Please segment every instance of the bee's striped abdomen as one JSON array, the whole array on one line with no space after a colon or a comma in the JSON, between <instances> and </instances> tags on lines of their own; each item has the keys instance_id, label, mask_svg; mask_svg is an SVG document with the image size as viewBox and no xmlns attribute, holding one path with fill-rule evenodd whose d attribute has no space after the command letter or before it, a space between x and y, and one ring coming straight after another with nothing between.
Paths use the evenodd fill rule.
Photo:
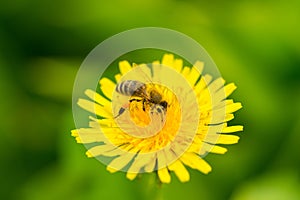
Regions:
<instances>
[{"instance_id":1,"label":"bee's striped abdomen","mask_svg":"<svg viewBox=\"0 0 300 200\"><path fill-rule=\"evenodd\" d=\"M119 83L118 83L116 87L116 91L121 94L128 96L132 96L134 93L138 93L142 91L140 90L143 90L145 86L145 84L141 82L133 80L126 80Z\"/></svg>"}]
</instances>

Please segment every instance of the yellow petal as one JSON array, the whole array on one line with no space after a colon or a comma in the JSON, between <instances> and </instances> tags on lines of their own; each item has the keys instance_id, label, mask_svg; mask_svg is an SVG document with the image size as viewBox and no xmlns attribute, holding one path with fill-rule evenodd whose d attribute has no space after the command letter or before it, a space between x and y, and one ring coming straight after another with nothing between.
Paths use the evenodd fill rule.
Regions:
<instances>
[{"instance_id":1,"label":"yellow petal","mask_svg":"<svg viewBox=\"0 0 300 200\"><path fill-rule=\"evenodd\" d=\"M192 87L193 86L194 86L199 77L201 73L197 68L193 67L194 68L191 68L189 75L187 77L188 80Z\"/></svg>"},{"instance_id":2,"label":"yellow petal","mask_svg":"<svg viewBox=\"0 0 300 200\"><path fill-rule=\"evenodd\" d=\"M107 141L106 137L103 134L99 129L86 128L84 129L79 129L77 132L78 135L76 137L77 142L80 143L88 143L99 142L103 142Z\"/></svg>"},{"instance_id":3,"label":"yellow petal","mask_svg":"<svg viewBox=\"0 0 300 200\"><path fill-rule=\"evenodd\" d=\"M109 79L104 77L104 78L101 79L99 83L100 83L100 88L104 95L111 100L112 98L112 96L116 86L116 84Z\"/></svg>"},{"instance_id":4,"label":"yellow petal","mask_svg":"<svg viewBox=\"0 0 300 200\"><path fill-rule=\"evenodd\" d=\"M235 102L231 99L226 99L225 101L226 105L233 104Z\"/></svg>"},{"instance_id":5,"label":"yellow petal","mask_svg":"<svg viewBox=\"0 0 300 200\"><path fill-rule=\"evenodd\" d=\"M118 83L121 79L122 75L120 74L116 74L115 77L116 83Z\"/></svg>"},{"instance_id":6,"label":"yellow petal","mask_svg":"<svg viewBox=\"0 0 300 200\"><path fill-rule=\"evenodd\" d=\"M227 99L225 100L224 100L215 105L214 104L214 108L213 106L214 110L221 109L223 112L225 105L226 107L232 104L234 104L234 101L231 99Z\"/></svg>"},{"instance_id":7,"label":"yellow petal","mask_svg":"<svg viewBox=\"0 0 300 200\"><path fill-rule=\"evenodd\" d=\"M71 136L76 137L78 136L78 130L76 128L75 130L71 130Z\"/></svg>"},{"instance_id":8,"label":"yellow petal","mask_svg":"<svg viewBox=\"0 0 300 200\"><path fill-rule=\"evenodd\" d=\"M224 86L225 81L224 79L220 77L220 78L217 79L212 82L208 87L209 90L212 94L216 92L216 91Z\"/></svg>"},{"instance_id":9,"label":"yellow petal","mask_svg":"<svg viewBox=\"0 0 300 200\"><path fill-rule=\"evenodd\" d=\"M169 173L167 168L166 167L161 169L160 169L157 171L158 175L159 178L162 183L170 183L171 181L171 177Z\"/></svg>"},{"instance_id":10,"label":"yellow petal","mask_svg":"<svg viewBox=\"0 0 300 200\"><path fill-rule=\"evenodd\" d=\"M119 63L119 68L122 75L126 74L126 73L132 69L132 68L128 61L122 61L120 62Z\"/></svg>"},{"instance_id":11,"label":"yellow petal","mask_svg":"<svg viewBox=\"0 0 300 200\"><path fill-rule=\"evenodd\" d=\"M108 165L112 168L117 169L115 170L120 170L126 166L132 159L135 155L136 154L130 153L125 153L116 158L112 160L110 164Z\"/></svg>"},{"instance_id":12,"label":"yellow petal","mask_svg":"<svg viewBox=\"0 0 300 200\"><path fill-rule=\"evenodd\" d=\"M225 114L225 110L222 114L222 112L216 113L210 113L210 116L205 117L207 118L212 117L210 121L208 122L211 124L216 124L226 122L231 120L235 117L234 116L233 114Z\"/></svg>"},{"instance_id":13,"label":"yellow petal","mask_svg":"<svg viewBox=\"0 0 300 200\"><path fill-rule=\"evenodd\" d=\"M202 74L202 72L204 68L204 62L198 61L194 64L193 68L196 68L199 73Z\"/></svg>"},{"instance_id":14,"label":"yellow petal","mask_svg":"<svg viewBox=\"0 0 300 200\"><path fill-rule=\"evenodd\" d=\"M218 125L207 126L207 130L205 130L205 128L200 126L199 128L198 126L198 132L200 132L202 128L205 132L206 131L205 141L209 142L214 143L215 139L219 137L221 135L217 133L220 132L223 128L226 125L224 124L216 124Z\"/></svg>"},{"instance_id":15,"label":"yellow petal","mask_svg":"<svg viewBox=\"0 0 300 200\"><path fill-rule=\"evenodd\" d=\"M107 172L108 170L110 173L114 173L118 171L118 170L109 166L107 166L106 170L107 168Z\"/></svg>"},{"instance_id":16,"label":"yellow petal","mask_svg":"<svg viewBox=\"0 0 300 200\"><path fill-rule=\"evenodd\" d=\"M181 72L183 64L183 60L181 59L175 59L173 65L174 68L177 72Z\"/></svg>"},{"instance_id":17,"label":"yellow petal","mask_svg":"<svg viewBox=\"0 0 300 200\"><path fill-rule=\"evenodd\" d=\"M201 104L200 105L204 104L205 103L210 103L211 105L211 95L210 91L206 88L204 88L200 93L200 97L199 95L198 100Z\"/></svg>"},{"instance_id":18,"label":"yellow petal","mask_svg":"<svg viewBox=\"0 0 300 200\"><path fill-rule=\"evenodd\" d=\"M185 66L182 71L181 74L185 77L187 78L189 73L190 73L190 67Z\"/></svg>"},{"instance_id":19,"label":"yellow petal","mask_svg":"<svg viewBox=\"0 0 300 200\"><path fill-rule=\"evenodd\" d=\"M210 84L212 80L212 76L208 74L206 74L203 76L203 80L205 81L205 86L209 85ZM202 79L202 78L201 77L201 79Z\"/></svg>"},{"instance_id":20,"label":"yellow petal","mask_svg":"<svg viewBox=\"0 0 300 200\"><path fill-rule=\"evenodd\" d=\"M225 154L227 151L227 149L223 147L215 145L214 145L212 149L209 151L212 153L221 154Z\"/></svg>"},{"instance_id":21,"label":"yellow petal","mask_svg":"<svg viewBox=\"0 0 300 200\"><path fill-rule=\"evenodd\" d=\"M90 157L94 157L99 156L103 154L103 152L110 151L116 148L114 145L109 145L103 144L105 145L101 145L95 146L89 149L86 153L87 156Z\"/></svg>"},{"instance_id":22,"label":"yellow petal","mask_svg":"<svg viewBox=\"0 0 300 200\"><path fill-rule=\"evenodd\" d=\"M190 180L190 176L188 171L187 170L181 162L180 160L176 160L175 162L168 166L168 168L170 171L174 171L174 172L178 178L181 182L186 182Z\"/></svg>"},{"instance_id":23,"label":"yellow petal","mask_svg":"<svg viewBox=\"0 0 300 200\"><path fill-rule=\"evenodd\" d=\"M167 161L166 156L164 152L165 151L158 151L157 154L157 168L160 169L158 168L166 167L167 165Z\"/></svg>"},{"instance_id":24,"label":"yellow petal","mask_svg":"<svg viewBox=\"0 0 300 200\"><path fill-rule=\"evenodd\" d=\"M217 143L220 144L234 144L238 142L239 138L238 136L234 135L227 135L221 134L219 138L218 139Z\"/></svg>"},{"instance_id":25,"label":"yellow petal","mask_svg":"<svg viewBox=\"0 0 300 200\"><path fill-rule=\"evenodd\" d=\"M79 106L88 111L102 117L108 118L112 118L112 113L107 111L104 107L96 103L92 102L88 100L83 99L79 99L77 103Z\"/></svg>"},{"instance_id":26,"label":"yellow petal","mask_svg":"<svg viewBox=\"0 0 300 200\"><path fill-rule=\"evenodd\" d=\"M201 146L200 147L198 151L200 152L194 151L192 151L199 154L200 155L204 155L211 152L211 153L222 154L226 153L227 151L227 149L223 147L212 144L206 143L201 143L203 144L197 146Z\"/></svg>"},{"instance_id":27,"label":"yellow petal","mask_svg":"<svg viewBox=\"0 0 300 200\"><path fill-rule=\"evenodd\" d=\"M223 128L222 133L229 133L234 132L243 131L243 126L239 125L235 125L237 126L231 126Z\"/></svg>"},{"instance_id":28,"label":"yellow petal","mask_svg":"<svg viewBox=\"0 0 300 200\"><path fill-rule=\"evenodd\" d=\"M204 141L207 142L215 144L234 144L238 142L239 138L238 136L234 135L218 134L210 134L205 137Z\"/></svg>"},{"instance_id":29,"label":"yellow petal","mask_svg":"<svg viewBox=\"0 0 300 200\"><path fill-rule=\"evenodd\" d=\"M172 54L165 54L162 59L162 64L166 66L173 67L174 57L174 55Z\"/></svg>"},{"instance_id":30,"label":"yellow petal","mask_svg":"<svg viewBox=\"0 0 300 200\"><path fill-rule=\"evenodd\" d=\"M209 173L211 170L211 166L205 161L200 157L197 155L193 153L185 153L181 156L180 160L186 165L194 169L196 169L200 171L205 174Z\"/></svg>"},{"instance_id":31,"label":"yellow petal","mask_svg":"<svg viewBox=\"0 0 300 200\"><path fill-rule=\"evenodd\" d=\"M231 84L228 84L224 87L226 96L227 97L231 94L232 94L233 91L237 88L235 84L233 83L229 83Z\"/></svg>"},{"instance_id":32,"label":"yellow petal","mask_svg":"<svg viewBox=\"0 0 300 200\"><path fill-rule=\"evenodd\" d=\"M126 177L130 180L134 180L138 174L139 173L131 173L127 172L126 175Z\"/></svg>"},{"instance_id":33,"label":"yellow petal","mask_svg":"<svg viewBox=\"0 0 300 200\"><path fill-rule=\"evenodd\" d=\"M202 93L203 90L206 89L207 85L208 86L212 79L212 76L211 76L207 74L203 76L202 76L198 82L195 86L194 89L197 94L200 95L201 98L203 94Z\"/></svg>"},{"instance_id":34,"label":"yellow petal","mask_svg":"<svg viewBox=\"0 0 300 200\"><path fill-rule=\"evenodd\" d=\"M105 98L96 92L92 90L88 89L85 92L86 95L92 100L93 100L101 105L111 104L110 103L110 101L109 101Z\"/></svg>"},{"instance_id":35,"label":"yellow petal","mask_svg":"<svg viewBox=\"0 0 300 200\"><path fill-rule=\"evenodd\" d=\"M153 62L152 65L153 75L152 80L153 78L153 82L161 82L161 71L162 67L159 62Z\"/></svg>"},{"instance_id":36,"label":"yellow petal","mask_svg":"<svg viewBox=\"0 0 300 200\"><path fill-rule=\"evenodd\" d=\"M151 69L145 64L139 64L141 65L137 65L140 66L136 69L137 75L137 76L141 76L142 80L142 82L152 82L151 78L152 74L151 73Z\"/></svg>"},{"instance_id":37,"label":"yellow petal","mask_svg":"<svg viewBox=\"0 0 300 200\"><path fill-rule=\"evenodd\" d=\"M94 121L90 121L89 123L89 127L94 128L100 128L100 127L99 123Z\"/></svg>"},{"instance_id":38,"label":"yellow petal","mask_svg":"<svg viewBox=\"0 0 300 200\"><path fill-rule=\"evenodd\" d=\"M149 154L139 154L137 155L132 163L132 164L128 170L128 172L132 172L135 173L140 171L142 167L143 168L146 165L152 160L153 160L153 154L151 153L147 153Z\"/></svg>"},{"instance_id":39,"label":"yellow petal","mask_svg":"<svg viewBox=\"0 0 300 200\"><path fill-rule=\"evenodd\" d=\"M226 114L225 121L226 122L230 121L230 120L234 119L234 115L232 114Z\"/></svg>"},{"instance_id":40,"label":"yellow petal","mask_svg":"<svg viewBox=\"0 0 300 200\"><path fill-rule=\"evenodd\" d=\"M156 163L156 159L154 158L152 158L145 166L144 168L145 172L153 172L155 168Z\"/></svg>"},{"instance_id":41,"label":"yellow petal","mask_svg":"<svg viewBox=\"0 0 300 200\"><path fill-rule=\"evenodd\" d=\"M124 154L124 151L123 150L119 148L117 148L107 151L103 151L101 154L101 155L109 157L120 156L118 155Z\"/></svg>"},{"instance_id":42,"label":"yellow petal","mask_svg":"<svg viewBox=\"0 0 300 200\"><path fill-rule=\"evenodd\" d=\"M97 127L95 128L99 128L101 124L101 127L112 127L110 128L114 127L113 128L117 127L116 121L112 118L108 119L98 119L91 116L89 116L89 119L93 121L91 122L95 122L94 126ZM93 126L89 126L92 127L93 127Z\"/></svg>"},{"instance_id":43,"label":"yellow petal","mask_svg":"<svg viewBox=\"0 0 300 200\"><path fill-rule=\"evenodd\" d=\"M242 108L242 107L241 103L237 102L239 103L233 103L226 106L226 113L232 113Z\"/></svg>"}]
</instances>

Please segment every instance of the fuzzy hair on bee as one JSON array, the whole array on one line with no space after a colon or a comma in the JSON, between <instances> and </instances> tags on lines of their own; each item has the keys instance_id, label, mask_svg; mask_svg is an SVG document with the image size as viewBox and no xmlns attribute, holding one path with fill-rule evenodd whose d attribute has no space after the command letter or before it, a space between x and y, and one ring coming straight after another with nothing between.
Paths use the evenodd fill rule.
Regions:
<instances>
[{"instance_id":1,"label":"fuzzy hair on bee","mask_svg":"<svg viewBox=\"0 0 300 200\"><path fill-rule=\"evenodd\" d=\"M168 104L167 102L162 100L162 96L159 92L152 88L150 89L147 88L147 85L149 85L136 80L126 80L117 84L116 88L116 92L126 96L130 96L129 103L122 106L119 111L117 115L115 118L120 116L128 108L130 103L134 101L137 102L141 102L143 106L143 111L146 111L146 106L149 105L150 107L150 113L152 114L156 113L160 115L163 121L165 117L167 109Z\"/></svg>"}]
</instances>

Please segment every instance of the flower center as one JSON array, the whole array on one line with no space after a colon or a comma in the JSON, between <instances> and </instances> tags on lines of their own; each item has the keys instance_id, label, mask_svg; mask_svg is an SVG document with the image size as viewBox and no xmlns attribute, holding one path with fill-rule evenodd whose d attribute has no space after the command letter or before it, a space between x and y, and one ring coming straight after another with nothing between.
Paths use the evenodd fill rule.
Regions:
<instances>
[{"instance_id":1,"label":"flower center","mask_svg":"<svg viewBox=\"0 0 300 200\"><path fill-rule=\"evenodd\" d=\"M129 108L131 120L138 126L146 127L146 126L150 125L151 122L160 123L166 122L165 121L168 105L167 101L164 100L163 91L168 89L162 86L158 87L152 84L146 84L145 94L143 94L139 96L132 96L130 99L130 103L131 101Z\"/></svg>"},{"instance_id":2,"label":"flower center","mask_svg":"<svg viewBox=\"0 0 300 200\"><path fill-rule=\"evenodd\" d=\"M142 152L152 152L160 149L171 143L180 127L181 113L180 105L174 93L166 87L158 84L148 83L150 84L146 84L146 97L134 96L130 97L129 111L127 115L123 115L116 119L121 131L122 136L123 134L122 140L119 139L111 141L115 144L128 151L127 145L122 144L129 144L135 148L129 151L134 151L134 149L138 149Z\"/></svg>"}]
</instances>

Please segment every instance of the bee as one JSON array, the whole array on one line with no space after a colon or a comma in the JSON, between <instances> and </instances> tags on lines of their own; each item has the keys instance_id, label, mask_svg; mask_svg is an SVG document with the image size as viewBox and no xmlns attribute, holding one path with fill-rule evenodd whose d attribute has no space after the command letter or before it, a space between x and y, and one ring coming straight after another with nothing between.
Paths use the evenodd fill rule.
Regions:
<instances>
[{"instance_id":1,"label":"bee","mask_svg":"<svg viewBox=\"0 0 300 200\"><path fill-rule=\"evenodd\" d=\"M150 107L150 113L152 114L156 113L160 115L162 120L162 122L165 117L165 115L167 110L168 104L167 102L163 100L162 96L157 90L153 89L147 90L147 84L141 82L136 80L126 80L117 84L116 88L116 92L126 96L130 96L129 103L121 107L119 111L117 116L115 118L119 116L124 112L131 102L135 101L137 102L141 102L143 106L143 111L146 111L146 106L149 105Z\"/></svg>"}]
</instances>

